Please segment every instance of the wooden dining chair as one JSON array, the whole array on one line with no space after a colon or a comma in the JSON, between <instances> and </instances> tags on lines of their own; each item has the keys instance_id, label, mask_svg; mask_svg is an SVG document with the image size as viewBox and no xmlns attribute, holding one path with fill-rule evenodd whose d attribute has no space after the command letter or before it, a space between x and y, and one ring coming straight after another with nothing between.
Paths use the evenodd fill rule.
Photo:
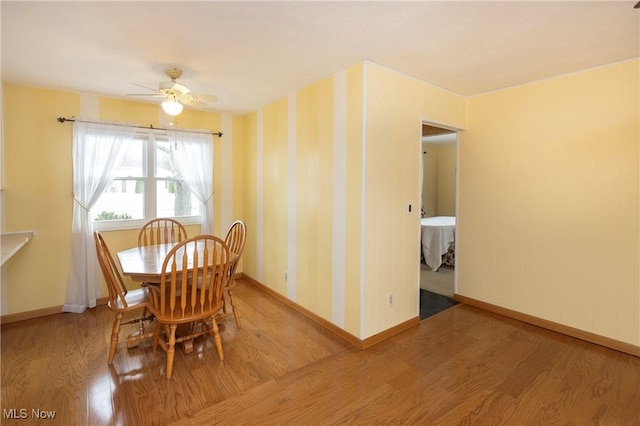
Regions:
<instances>
[{"instance_id":1,"label":"wooden dining chair","mask_svg":"<svg viewBox=\"0 0 640 426\"><path fill-rule=\"evenodd\" d=\"M169 218L155 218L144 224L138 234L138 247L168 243L174 243L182 241L188 237L186 229L179 221Z\"/></svg>"},{"instance_id":2,"label":"wooden dining chair","mask_svg":"<svg viewBox=\"0 0 640 426\"><path fill-rule=\"evenodd\" d=\"M111 338L108 360L108 365L112 364L118 343L126 343L131 346L143 339L153 336L153 332L146 332L144 322L154 319L152 315L148 315L149 299L147 288L128 290L125 286L115 262L101 234L95 230L94 236L98 261L108 289L109 299L107 304L108 308L116 313L112 327ZM138 327L137 333L132 334L120 340L121 325L137 323ZM122 322L124 315L135 312L138 316L126 322Z\"/></svg>"},{"instance_id":3,"label":"wooden dining chair","mask_svg":"<svg viewBox=\"0 0 640 426\"><path fill-rule=\"evenodd\" d=\"M237 305L233 297L233 291L236 284L235 275L238 264L243 251L246 239L246 226L244 222L240 220L236 220L229 228L226 235L225 240L230 252L234 252L237 256L232 260L232 264L230 270L230 276L224 289L226 294L227 294L231 305L231 312L227 311L226 300L222 312L218 314L218 318L223 318L232 315L235 317L235 321L238 328L241 328L240 323L240 319Z\"/></svg>"},{"instance_id":4,"label":"wooden dining chair","mask_svg":"<svg viewBox=\"0 0 640 426\"><path fill-rule=\"evenodd\" d=\"M150 310L155 316L157 325L153 343L154 352L159 344L167 354L166 377L171 378L173 370L176 343L190 341L199 336L210 334L213 338L220 361L224 358L222 343L218 327L213 319L223 306L223 291L229 276L229 251L223 240L211 235L199 235L182 241L170 250L164 260L162 268L167 273L161 276L160 285L149 285L150 303ZM176 332L181 324L181 333ZM164 336L160 338L163 330Z\"/></svg>"}]
</instances>

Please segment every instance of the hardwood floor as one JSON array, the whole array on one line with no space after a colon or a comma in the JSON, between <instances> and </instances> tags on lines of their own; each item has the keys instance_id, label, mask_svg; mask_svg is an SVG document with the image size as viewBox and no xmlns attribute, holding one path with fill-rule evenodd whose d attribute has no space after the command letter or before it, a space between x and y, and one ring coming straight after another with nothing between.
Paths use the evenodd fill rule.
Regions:
<instances>
[{"instance_id":1,"label":"hardwood floor","mask_svg":"<svg viewBox=\"0 0 640 426\"><path fill-rule=\"evenodd\" d=\"M237 331L232 317L225 319L222 331L225 359L219 362L211 337L197 340L190 355L177 350L172 380L164 378L165 352L152 352L148 340L135 348L119 347L112 367L107 366L107 346L113 315L104 306L79 314L61 314L2 326L1 357L2 425L35 424L32 410L55 411L55 417L38 423L66 425L141 425L164 424L179 425L250 424L261 425L390 424L413 425L489 424L498 425L563 424L640 425L640 358L595 345L460 304L427 319L418 326L366 350L358 350L247 283L240 281L235 291L242 314L242 329ZM25 412L27 420L17 419Z\"/></svg>"}]
</instances>

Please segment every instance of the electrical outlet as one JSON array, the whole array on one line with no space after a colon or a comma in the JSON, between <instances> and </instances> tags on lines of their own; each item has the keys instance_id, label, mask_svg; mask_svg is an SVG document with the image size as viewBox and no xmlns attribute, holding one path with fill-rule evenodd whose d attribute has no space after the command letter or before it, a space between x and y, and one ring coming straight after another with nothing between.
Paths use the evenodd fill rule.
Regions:
<instances>
[{"instance_id":1,"label":"electrical outlet","mask_svg":"<svg viewBox=\"0 0 640 426\"><path fill-rule=\"evenodd\" d=\"M393 293L389 293L388 296L388 301L387 299L388 305L388 307L392 307L394 302L393 299Z\"/></svg>"}]
</instances>

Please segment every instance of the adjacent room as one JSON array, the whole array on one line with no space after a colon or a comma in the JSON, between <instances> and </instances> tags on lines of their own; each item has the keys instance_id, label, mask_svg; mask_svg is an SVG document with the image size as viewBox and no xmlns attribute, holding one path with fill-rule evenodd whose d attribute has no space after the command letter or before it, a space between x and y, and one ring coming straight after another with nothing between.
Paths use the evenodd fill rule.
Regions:
<instances>
[{"instance_id":1,"label":"adjacent room","mask_svg":"<svg viewBox=\"0 0 640 426\"><path fill-rule=\"evenodd\" d=\"M456 169L457 157L457 132L450 130L424 124L422 124L422 203L420 229L421 234L420 257L420 305L421 319L436 313L456 304L454 300L455 238Z\"/></svg>"}]
</instances>

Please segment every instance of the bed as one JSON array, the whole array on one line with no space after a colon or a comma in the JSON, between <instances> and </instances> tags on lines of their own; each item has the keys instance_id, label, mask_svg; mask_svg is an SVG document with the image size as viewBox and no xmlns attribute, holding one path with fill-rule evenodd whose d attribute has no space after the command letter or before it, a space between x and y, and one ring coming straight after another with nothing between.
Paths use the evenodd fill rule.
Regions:
<instances>
[{"instance_id":1,"label":"bed","mask_svg":"<svg viewBox=\"0 0 640 426\"><path fill-rule=\"evenodd\" d=\"M421 218L421 236L422 254L426 263L433 271L437 271L443 263L454 267L455 259L455 232L456 218L452 216L437 216L433 217Z\"/></svg>"}]
</instances>

